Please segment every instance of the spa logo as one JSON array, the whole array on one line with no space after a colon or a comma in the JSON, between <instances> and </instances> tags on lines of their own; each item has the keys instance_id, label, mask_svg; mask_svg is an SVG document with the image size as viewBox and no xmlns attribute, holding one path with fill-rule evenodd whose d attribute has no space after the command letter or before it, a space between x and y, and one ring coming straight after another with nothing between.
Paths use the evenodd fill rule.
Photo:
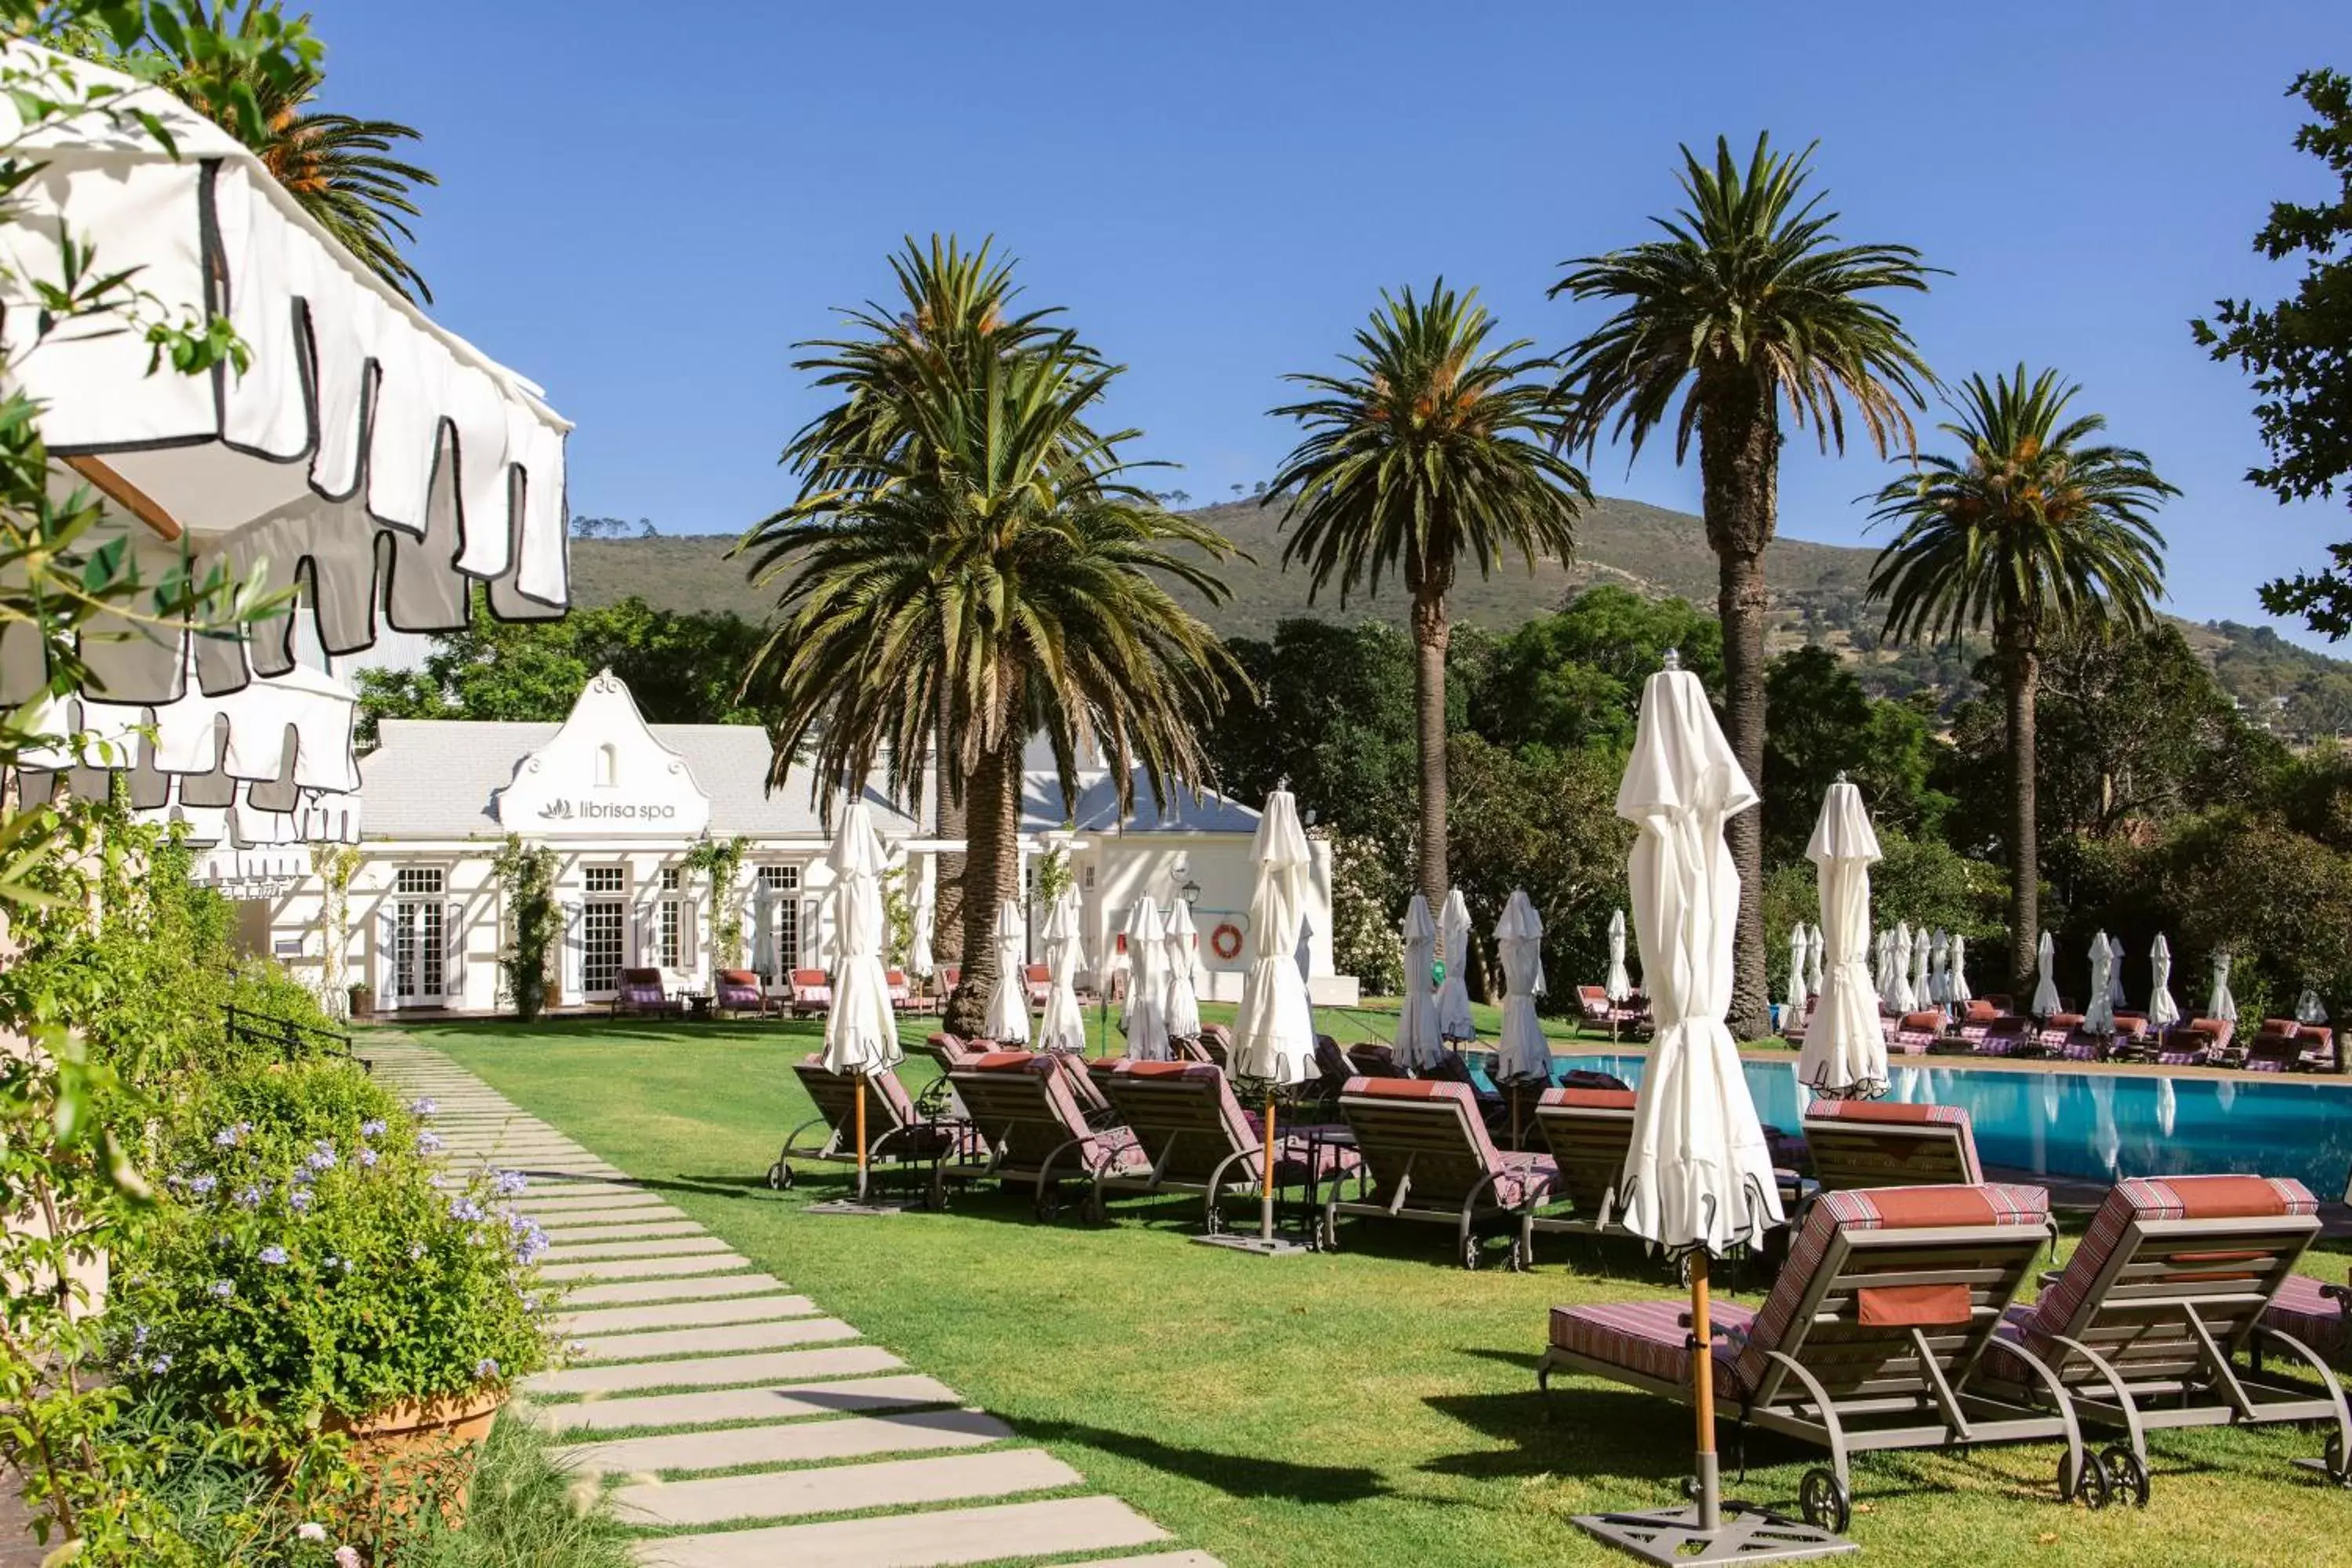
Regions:
<instances>
[{"instance_id":1,"label":"spa logo","mask_svg":"<svg viewBox=\"0 0 2352 1568\"><path fill-rule=\"evenodd\" d=\"M575 802L565 799L556 799L541 807L538 814L541 820L562 822L614 820L656 822L674 820L678 813L675 805L656 803L609 802L584 799Z\"/></svg>"}]
</instances>

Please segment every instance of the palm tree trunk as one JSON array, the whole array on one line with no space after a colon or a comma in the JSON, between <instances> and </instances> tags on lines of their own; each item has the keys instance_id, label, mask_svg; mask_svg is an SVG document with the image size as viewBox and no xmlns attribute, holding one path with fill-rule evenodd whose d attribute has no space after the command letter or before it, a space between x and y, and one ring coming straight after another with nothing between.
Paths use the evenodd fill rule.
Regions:
<instances>
[{"instance_id":1,"label":"palm tree trunk","mask_svg":"<svg viewBox=\"0 0 2352 1568\"><path fill-rule=\"evenodd\" d=\"M1016 895L1023 737L1016 730L982 757L965 785L964 803L968 852L963 865L961 940L963 959L961 981L949 1001L943 1026L948 1032L970 1038L984 1026L988 1002L1000 973L993 933L997 912L1003 900Z\"/></svg>"},{"instance_id":2,"label":"palm tree trunk","mask_svg":"<svg viewBox=\"0 0 2352 1568\"><path fill-rule=\"evenodd\" d=\"M1701 459L1706 523L1719 565L1718 614L1724 639L1727 736L1735 756L1760 796L1765 785L1763 768L1766 739L1765 621L1769 604L1763 561L1777 522L1777 470L1780 438L1769 394L1736 371L1702 391ZM1759 806L1730 819L1725 836L1743 889L1736 930L1734 984L1727 1020L1737 1037L1755 1040L1769 1032L1769 1003L1762 914L1763 866L1762 819Z\"/></svg>"},{"instance_id":3,"label":"palm tree trunk","mask_svg":"<svg viewBox=\"0 0 2352 1568\"><path fill-rule=\"evenodd\" d=\"M940 839L962 839L967 833L966 782L959 777L960 752L952 738L950 700L943 684L939 702L934 747L935 763L934 778L936 833ZM965 951L963 924L965 854L942 854L936 866L932 942L934 963L941 967L961 964Z\"/></svg>"},{"instance_id":4,"label":"palm tree trunk","mask_svg":"<svg viewBox=\"0 0 2352 1568\"><path fill-rule=\"evenodd\" d=\"M1446 670L1450 630L1444 583L1423 583L1415 591L1411 620L1416 647L1416 697L1419 762L1420 831L1418 886L1433 913L1443 908L1449 887Z\"/></svg>"},{"instance_id":5,"label":"palm tree trunk","mask_svg":"<svg viewBox=\"0 0 2352 1568\"><path fill-rule=\"evenodd\" d=\"M2032 637L2013 629L2000 639L2006 644L2002 658L2011 769L2011 819L2009 847L2011 877L2010 921L2011 938L2011 974L2016 995L2030 995L2038 977L2039 872L2036 712L2040 659Z\"/></svg>"}]
</instances>

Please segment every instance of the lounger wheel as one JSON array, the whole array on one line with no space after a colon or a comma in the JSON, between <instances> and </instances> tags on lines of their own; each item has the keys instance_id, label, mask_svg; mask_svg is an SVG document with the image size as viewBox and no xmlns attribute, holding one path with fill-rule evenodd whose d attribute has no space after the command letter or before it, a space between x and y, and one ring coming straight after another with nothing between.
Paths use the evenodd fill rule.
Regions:
<instances>
[{"instance_id":1,"label":"lounger wheel","mask_svg":"<svg viewBox=\"0 0 2352 1568\"><path fill-rule=\"evenodd\" d=\"M2326 1441L2322 1464L2326 1474L2330 1480L2340 1486L2352 1487L2352 1470L2347 1470L2342 1437L2339 1433L2330 1435Z\"/></svg>"},{"instance_id":2,"label":"lounger wheel","mask_svg":"<svg viewBox=\"0 0 2352 1568\"><path fill-rule=\"evenodd\" d=\"M1529 1247L1526 1237L1515 1235L1510 1241L1507 1267L1511 1272L1528 1272L1532 1266Z\"/></svg>"},{"instance_id":3,"label":"lounger wheel","mask_svg":"<svg viewBox=\"0 0 2352 1568\"><path fill-rule=\"evenodd\" d=\"M2145 1461L2126 1444L2115 1444L2105 1450L2100 1459L2112 1500L2130 1503L2143 1509L2148 1505L2152 1479Z\"/></svg>"},{"instance_id":4,"label":"lounger wheel","mask_svg":"<svg viewBox=\"0 0 2352 1568\"><path fill-rule=\"evenodd\" d=\"M1462 1237L1460 1248L1461 1262L1465 1270L1475 1271L1477 1268L1480 1250L1479 1239L1474 1235Z\"/></svg>"},{"instance_id":5,"label":"lounger wheel","mask_svg":"<svg viewBox=\"0 0 2352 1568\"><path fill-rule=\"evenodd\" d=\"M1327 1213L1318 1222L1318 1249L1325 1252L1336 1252L1339 1249L1339 1234L1335 1216Z\"/></svg>"},{"instance_id":6,"label":"lounger wheel","mask_svg":"<svg viewBox=\"0 0 2352 1568\"><path fill-rule=\"evenodd\" d=\"M1057 1218L1060 1211L1060 1199L1057 1188L1048 1187L1039 1193L1033 1206L1034 1216L1041 1221L1051 1224Z\"/></svg>"},{"instance_id":7,"label":"lounger wheel","mask_svg":"<svg viewBox=\"0 0 2352 1568\"><path fill-rule=\"evenodd\" d=\"M780 1160L769 1168L767 1174L767 1182L772 1190L783 1191L790 1190L794 1183L794 1174L790 1165Z\"/></svg>"},{"instance_id":8,"label":"lounger wheel","mask_svg":"<svg viewBox=\"0 0 2352 1568\"><path fill-rule=\"evenodd\" d=\"M2074 1496L2090 1511L2103 1510L2113 1499L2115 1492L2104 1463L2095 1458L2085 1463L2075 1488ZM2062 1487L2064 1463L2062 1459Z\"/></svg>"},{"instance_id":9,"label":"lounger wheel","mask_svg":"<svg viewBox=\"0 0 2352 1568\"><path fill-rule=\"evenodd\" d=\"M1800 1500L1802 1515L1809 1525L1833 1534L1842 1534L1849 1526L1852 1515L1852 1498L1848 1487L1829 1468L1814 1467L1808 1469L1801 1481Z\"/></svg>"}]
</instances>

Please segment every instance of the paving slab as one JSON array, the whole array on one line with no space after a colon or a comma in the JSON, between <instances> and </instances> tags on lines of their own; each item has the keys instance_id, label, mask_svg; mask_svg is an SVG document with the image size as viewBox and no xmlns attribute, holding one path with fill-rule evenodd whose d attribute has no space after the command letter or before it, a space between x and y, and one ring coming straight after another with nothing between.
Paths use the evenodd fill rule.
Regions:
<instances>
[{"instance_id":1,"label":"paving slab","mask_svg":"<svg viewBox=\"0 0 2352 1568\"><path fill-rule=\"evenodd\" d=\"M531 1405L532 1418L548 1430L623 1431L636 1428L779 1421L917 1405L951 1405L962 1403L953 1390L931 1377L912 1373L843 1380L816 1380L714 1391L585 1400L572 1404Z\"/></svg>"},{"instance_id":2,"label":"paving slab","mask_svg":"<svg viewBox=\"0 0 2352 1568\"><path fill-rule=\"evenodd\" d=\"M749 1323L816 1315L818 1310L807 1297L796 1294L751 1296L690 1302L672 1302L647 1306L622 1307L563 1313L553 1319L554 1331L567 1336L631 1333L643 1331Z\"/></svg>"},{"instance_id":3,"label":"paving slab","mask_svg":"<svg viewBox=\"0 0 2352 1568\"><path fill-rule=\"evenodd\" d=\"M1057 1555L1136 1545L1169 1539L1168 1533L1115 1498L1097 1497L935 1511L730 1532L685 1535L647 1542L639 1549L640 1562L663 1568L768 1568L787 1563L793 1568L939 1568L1011 1558Z\"/></svg>"},{"instance_id":4,"label":"paving slab","mask_svg":"<svg viewBox=\"0 0 2352 1568\"><path fill-rule=\"evenodd\" d=\"M572 1285L562 1295L562 1305L574 1310L590 1307L761 1295L784 1291L785 1284L763 1271L676 1279L654 1279Z\"/></svg>"},{"instance_id":5,"label":"paving slab","mask_svg":"<svg viewBox=\"0 0 2352 1568\"><path fill-rule=\"evenodd\" d=\"M567 1190L563 1184L543 1184L528 1186L518 1199L524 1206L572 1217L635 1211L634 1217L667 1217L681 1215L658 1194L635 1189L618 1193L579 1193Z\"/></svg>"},{"instance_id":6,"label":"paving slab","mask_svg":"<svg viewBox=\"0 0 2352 1568\"><path fill-rule=\"evenodd\" d=\"M535 1215L559 1249L581 1243L679 1237L701 1233L701 1226L683 1215L643 1220L633 1215L618 1220L600 1215L583 1219Z\"/></svg>"},{"instance_id":7,"label":"paving slab","mask_svg":"<svg viewBox=\"0 0 2352 1568\"><path fill-rule=\"evenodd\" d=\"M887 1351L864 1343L820 1349L780 1351L655 1363L605 1363L570 1367L535 1374L523 1382L524 1392L535 1395L613 1394L664 1388L711 1387L856 1375L901 1368L905 1363ZM856 1331L843 1323L835 1338L854 1339ZM819 1319L803 1321L832 1322L838 1321Z\"/></svg>"},{"instance_id":8,"label":"paving slab","mask_svg":"<svg viewBox=\"0 0 2352 1568\"><path fill-rule=\"evenodd\" d=\"M836 1318L814 1316L721 1326L681 1326L659 1331L590 1336L574 1342L582 1348L571 1357L574 1363L617 1362L641 1358L730 1354L862 1337L853 1327Z\"/></svg>"},{"instance_id":9,"label":"paving slab","mask_svg":"<svg viewBox=\"0 0 2352 1568\"><path fill-rule=\"evenodd\" d=\"M1186 1551L1106 1559L1088 1559L1077 1568L1225 1568L1221 1561L1206 1552Z\"/></svg>"},{"instance_id":10,"label":"paving slab","mask_svg":"<svg viewBox=\"0 0 2352 1568\"><path fill-rule=\"evenodd\" d=\"M541 1265L541 1277L551 1281L580 1280L614 1281L637 1279L700 1275L749 1268L748 1260L734 1253L722 1251L683 1257L661 1257L644 1258L602 1258Z\"/></svg>"},{"instance_id":11,"label":"paving slab","mask_svg":"<svg viewBox=\"0 0 2352 1568\"><path fill-rule=\"evenodd\" d=\"M804 1420L778 1425L600 1441L577 1445L557 1451L557 1461L587 1474L651 1476L660 1472L807 1464L877 1455L982 1446L1013 1438L1013 1429L996 1418L974 1409L909 1410L878 1416L850 1415L830 1420Z\"/></svg>"},{"instance_id":12,"label":"paving slab","mask_svg":"<svg viewBox=\"0 0 2352 1568\"><path fill-rule=\"evenodd\" d=\"M549 1261L560 1263L600 1259L675 1257L727 1252L728 1245L718 1237L706 1233L678 1237L625 1237L611 1240L556 1241L548 1253Z\"/></svg>"},{"instance_id":13,"label":"paving slab","mask_svg":"<svg viewBox=\"0 0 2352 1568\"><path fill-rule=\"evenodd\" d=\"M622 1519L653 1526L698 1526L744 1519L845 1512L877 1508L908 1508L940 1502L1005 1497L1083 1484L1078 1472L1042 1450L1025 1449L831 1467L814 1471L756 1474L697 1480L644 1482L621 1488L613 1500Z\"/></svg>"}]
</instances>

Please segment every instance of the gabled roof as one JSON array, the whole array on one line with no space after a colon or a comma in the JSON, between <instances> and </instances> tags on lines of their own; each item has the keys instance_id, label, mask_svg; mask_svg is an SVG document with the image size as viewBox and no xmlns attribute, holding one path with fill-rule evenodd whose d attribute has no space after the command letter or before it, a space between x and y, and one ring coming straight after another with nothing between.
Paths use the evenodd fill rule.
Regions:
<instances>
[{"instance_id":1,"label":"gabled roof","mask_svg":"<svg viewBox=\"0 0 2352 1568\"><path fill-rule=\"evenodd\" d=\"M1146 772L1139 766L1131 772L1133 811L1122 815L1118 805L1115 775L1107 771L1079 773L1080 788L1076 801L1066 810L1056 776L1050 769L1024 773L1024 826L1032 831L1060 826L1066 820L1078 831L1096 834L1121 831L1255 835L1261 813L1214 791L1173 786L1166 801L1155 803Z\"/></svg>"}]
</instances>

